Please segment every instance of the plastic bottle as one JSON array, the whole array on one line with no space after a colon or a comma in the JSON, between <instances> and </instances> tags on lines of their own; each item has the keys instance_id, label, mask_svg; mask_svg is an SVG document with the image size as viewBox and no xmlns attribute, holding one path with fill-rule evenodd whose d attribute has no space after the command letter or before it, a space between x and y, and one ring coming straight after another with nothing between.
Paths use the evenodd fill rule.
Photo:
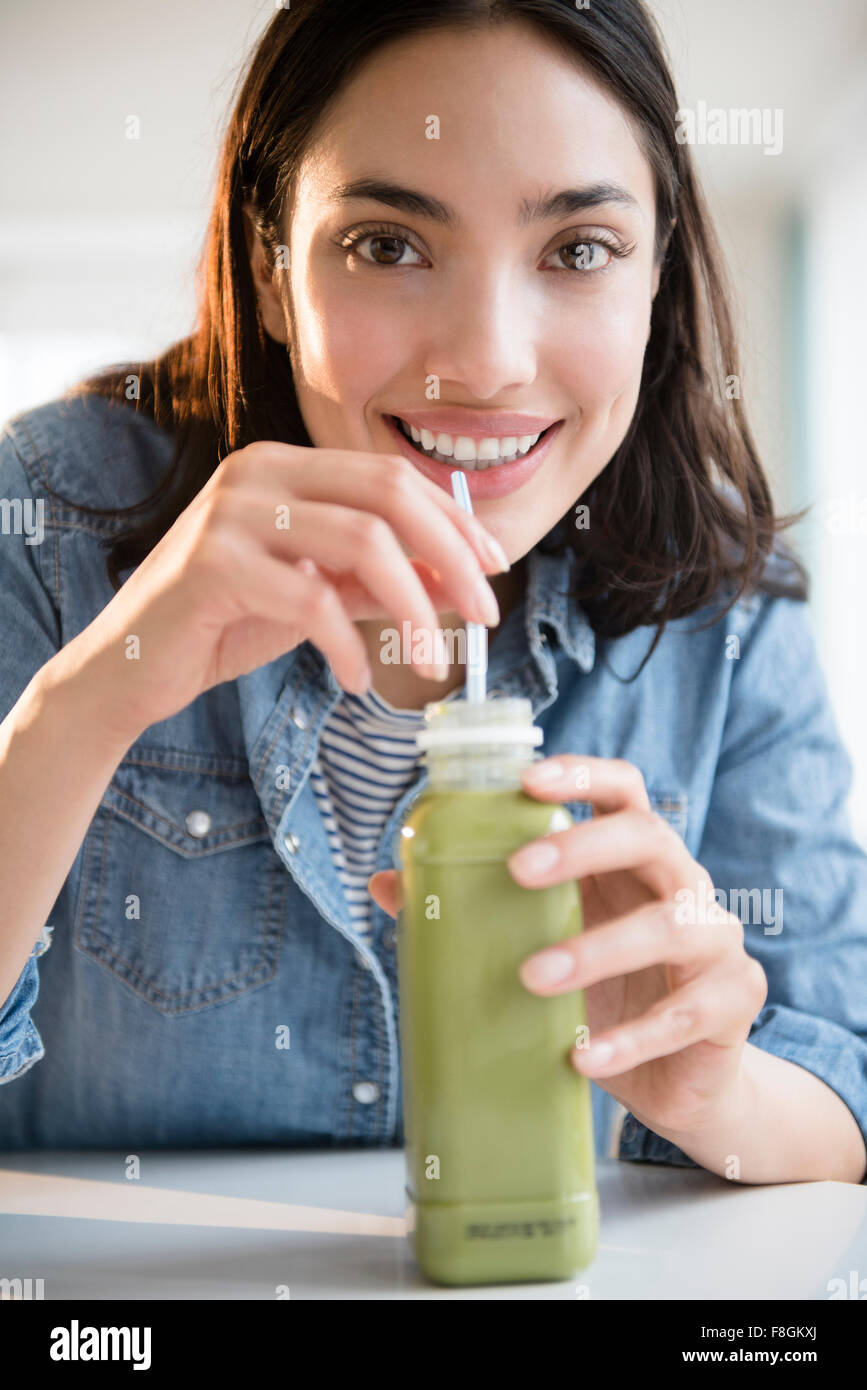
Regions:
<instances>
[{"instance_id":1,"label":"plastic bottle","mask_svg":"<svg viewBox=\"0 0 867 1390\"><path fill-rule=\"evenodd\" d=\"M530 993L519 980L518 966L528 955L578 933L582 926L580 890L576 881L531 890L515 883L505 861L520 845L573 823L565 807L532 798L521 789L519 776L543 738L527 699L490 699L480 703L453 701L429 704L417 743L426 753L429 781L402 825L400 840L403 904L397 920L397 940L404 1125L412 1249L419 1267L432 1280L449 1285L567 1279L592 1262L597 1250L598 1220L590 1082L571 1066L569 1051L584 1034L585 1008L582 990L545 998Z\"/></svg>"}]
</instances>

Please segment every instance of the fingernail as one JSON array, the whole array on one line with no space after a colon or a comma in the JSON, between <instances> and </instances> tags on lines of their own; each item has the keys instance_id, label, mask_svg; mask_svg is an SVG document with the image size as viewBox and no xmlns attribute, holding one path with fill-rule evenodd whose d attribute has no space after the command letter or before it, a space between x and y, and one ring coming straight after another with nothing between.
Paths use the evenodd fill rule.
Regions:
<instances>
[{"instance_id":1,"label":"fingernail","mask_svg":"<svg viewBox=\"0 0 867 1390\"><path fill-rule=\"evenodd\" d=\"M553 868L559 860L559 852L555 845L549 842L538 842L522 848L514 853L510 858L509 862L512 867L517 867L521 873L532 875L544 873Z\"/></svg>"},{"instance_id":2,"label":"fingernail","mask_svg":"<svg viewBox=\"0 0 867 1390\"><path fill-rule=\"evenodd\" d=\"M490 563L498 565L501 571L509 571L510 563L506 554L499 542L487 532L480 527L480 540L485 554Z\"/></svg>"},{"instance_id":3,"label":"fingernail","mask_svg":"<svg viewBox=\"0 0 867 1390\"><path fill-rule=\"evenodd\" d=\"M565 770L561 764L552 760L544 760L536 764L531 765L526 771L526 775L537 783L552 783L562 780Z\"/></svg>"},{"instance_id":4,"label":"fingernail","mask_svg":"<svg viewBox=\"0 0 867 1390\"><path fill-rule=\"evenodd\" d=\"M572 956L564 950L556 948L531 957L523 963L521 972L527 983L541 986L558 983L567 978L573 972L574 964Z\"/></svg>"},{"instance_id":5,"label":"fingernail","mask_svg":"<svg viewBox=\"0 0 867 1390\"><path fill-rule=\"evenodd\" d=\"M496 598L486 579L482 576L476 584L475 595L482 622L488 626L495 626L499 624L500 618L499 610Z\"/></svg>"},{"instance_id":6,"label":"fingernail","mask_svg":"<svg viewBox=\"0 0 867 1390\"><path fill-rule=\"evenodd\" d=\"M614 1045L606 1040L596 1043L591 1042L589 1053L582 1052L581 1063L590 1067L607 1063L612 1057L614 1053Z\"/></svg>"}]
</instances>

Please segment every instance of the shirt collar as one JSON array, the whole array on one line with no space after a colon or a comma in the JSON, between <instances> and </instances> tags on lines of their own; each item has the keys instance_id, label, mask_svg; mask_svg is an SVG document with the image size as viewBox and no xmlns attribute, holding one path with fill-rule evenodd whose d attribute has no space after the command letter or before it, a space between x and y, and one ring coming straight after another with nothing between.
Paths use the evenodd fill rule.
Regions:
<instances>
[{"instance_id":1,"label":"shirt collar","mask_svg":"<svg viewBox=\"0 0 867 1390\"><path fill-rule=\"evenodd\" d=\"M546 625L553 628L564 652L575 661L584 673L591 672L595 661L595 634L580 605L567 595L576 586L577 557L571 546L564 542L562 534L563 523L559 523L543 540L559 543L555 553L545 553L536 547L529 553L527 563L527 592L524 611L525 627L531 649L543 641L543 630Z\"/></svg>"}]
</instances>

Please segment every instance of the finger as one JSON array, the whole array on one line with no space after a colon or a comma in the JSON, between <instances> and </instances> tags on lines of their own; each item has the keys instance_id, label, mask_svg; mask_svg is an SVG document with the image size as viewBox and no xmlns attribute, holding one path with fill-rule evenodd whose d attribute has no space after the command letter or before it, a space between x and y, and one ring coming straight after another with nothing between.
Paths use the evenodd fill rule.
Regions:
<instances>
[{"instance_id":1,"label":"finger","mask_svg":"<svg viewBox=\"0 0 867 1390\"><path fill-rule=\"evenodd\" d=\"M542 800L567 801L578 800L591 802L594 812L607 813L632 807L639 810L651 809L643 776L637 767L625 760L561 754L537 761L522 771L522 782L525 790Z\"/></svg>"},{"instance_id":2,"label":"finger","mask_svg":"<svg viewBox=\"0 0 867 1390\"><path fill-rule=\"evenodd\" d=\"M309 450L270 441L261 441L238 454L250 452L250 462L254 467L261 458L266 466L289 468L293 494L302 499L338 502L386 517L436 569L451 563L447 555L440 555L440 562L428 549L428 543L446 540L455 530L486 572L496 573L508 568L508 561L499 543L475 515L463 511L451 495L431 481L402 456L341 449ZM428 532L428 526L438 526L438 517L450 525Z\"/></svg>"},{"instance_id":3,"label":"finger","mask_svg":"<svg viewBox=\"0 0 867 1390\"><path fill-rule=\"evenodd\" d=\"M571 1053L572 1064L581 1071L598 1076L613 1076L702 1042L717 1048L730 1048L743 1043L751 1023L761 1008L766 992L759 978L765 975L757 961L749 960L747 968L704 976L673 992L638 1018L592 1039L589 1050L576 1046Z\"/></svg>"},{"instance_id":4,"label":"finger","mask_svg":"<svg viewBox=\"0 0 867 1390\"><path fill-rule=\"evenodd\" d=\"M358 630L345 611L336 590L320 576L262 553L255 552L248 557L237 555L233 562L233 576L239 601L246 607L239 617L254 615L273 619L284 624L297 624L299 632L313 642L327 659L338 683L347 689L359 694L367 688L370 678L366 649Z\"/></svg>"},{"instance_id":5,"label":"finger","mask_svg":"<svg viewBox=\"0 0 867 1390\"><path fill-rule=\"evenodd\" d=\"M269 551L276 556L308 558L337 571L356 574L364 587L398 623L409 621L412 631L427 630L433 635L438 627L438 615L418 574L401 548L388 523L380 517L341 506L302 502L292 504L292 527L282 531L272 528L261 535ZM428 667L430 674L436 675L435 664L415 661L420 668ZM411 655L417 656L420 648L414 641L411 645Z\"/></svg>"},{"instance_id":6,"label":"finger","mask_svg":"<svg viewBox=\"0 0 867 1390\"><path fill-rule=\"evenodd\" d=\"M398 622L409 621L413 630L428 630L433 635L438 626L436 609L387 520L375 514L340 505L315 502L292 502L291 526L283 530L272 525L272 498L267 503L258 495L241 498L236 506L250 508L259 536L272 555L286 557L310 556L318 563L343 572L353 571ZM491 588L469 551L465 552L473 569L462 579L452 573L446 576L438 570L441 584L467 620L491 625L499 621L499 610ZM420 650L415 642L411 645L414 653Z\"/></svg>"},{"instance_id":7,"label":"finger","mask_svg":"<svg viewBox=\"0 0 867 1390\"><path fill-rule=\"evenodd\" d=\"M426 479L406 459L347 451L294 451L289 455L259 452L249 457L249 466L261 467L260 460L266 460L269 489L260 491L257 478L235 489L240 497L261 509L260 521L272 536L285 540L297 529L296 517L300 505L343 506L349 511L385 521L413 553L426 560L440 575L450 597L449 606L464 615L467 620L491 626L499 622L498 602L484 572L501 572L508 568L508 560L496 542L440 488ZM289 524L285 529L275 527L275 490L282 474L285 478ZM299 463L296 453L329 453L328 466L312 469L308 460ZM238 479L240 456L246 451L239 451L232 476ZM480 560L480 535L485 539Z\"/></svg>"},{"instance_id":8,"label":"finger","mask_svg":"<svg viewBox=\"0 0 867 1390\"><path fill-rule=\"evenodd\" d=\"M324 566L318 566L324 578L336 588L348 614L354 620L385 616L387 610L378 598L371 593L356 575L350 572L342 573ZM424 560L410 559L409 563L417 574L437 612L446 611L450 604L450 598L437 575Z\"/></svg>"},{"instance_id":9,"label":"finger","mask_svg":"<svg viewBox=\"0 0 867 1390\"><path fill-rule=\"evenodd\" d=\"M389 915L395 918L402 905L402 886L400 875L394 870L383 870L374 874L369 878L367 886L370 894L379 907Z\"/></svg>"},{"instance_id":10,"label":"finger","mask_svg":"<svg viewBox=\"0 0 867 1390\"><path fill-rule=\"evenodd\" d=\"M589 931L564 940L555 947L533 954L522 963L519 976L530 991L544 996L557 995L663 963L705 971L728 956L734 959L743 953L743 924L733 913L721 913L721 921L701 924L678 902L667 900L649 903Z\"/></svg>"},{"instance_id":11,"label":"finger","mask_svg":"<svg viewBox=\"0 0 867 1390\"><path fill-rule=\"evenodd\" d=\"M507 861L510 872L519 884L526 887L542 887L591 874L599 874L617 870L629 870L661 898L673 898L680 887L688 886L693 891L703 883L712 890L713 886L708 873L693 860L681 838L662 817L651 811L630 809L577 823L563 831L552 833L515 851Z\"/></svg>"}]
</instances>

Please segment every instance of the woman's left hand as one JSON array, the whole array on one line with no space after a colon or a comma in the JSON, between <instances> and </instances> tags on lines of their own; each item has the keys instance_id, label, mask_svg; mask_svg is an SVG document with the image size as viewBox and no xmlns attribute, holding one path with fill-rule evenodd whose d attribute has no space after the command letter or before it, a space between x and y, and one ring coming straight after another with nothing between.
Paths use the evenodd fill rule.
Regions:
<instances>
[{"instance_id":1,"label":"woman's left hand","mask_svg":"<svg viewBox=\"0 0 867 1390\"><path fill-rule=\"evenodd\" d=\"M647 1128L671 1136L685 1135L713 1122L737 1087L749 1029L767 996L767 980L760 963L746 953L741 919L715 903L713 884L706 870L692 858L678 834L651 807L641 772L627 761L562 755L535 762L522 776L524 791L542 801L590 801L594 816L522 847L508 859L509 870L520 885L534 889L573 879L581 880L583 932L527 959L521 967L522 982L532 992L546 997L581 988L585 993L589 1047L574 1047L571 1064L610 1093ZM391 871L373 875L368 886L378 904L393 915L398 905L396 875ZM710 904L710 911L694 910L697 903Z\"/></svg>"}]
</instances>

